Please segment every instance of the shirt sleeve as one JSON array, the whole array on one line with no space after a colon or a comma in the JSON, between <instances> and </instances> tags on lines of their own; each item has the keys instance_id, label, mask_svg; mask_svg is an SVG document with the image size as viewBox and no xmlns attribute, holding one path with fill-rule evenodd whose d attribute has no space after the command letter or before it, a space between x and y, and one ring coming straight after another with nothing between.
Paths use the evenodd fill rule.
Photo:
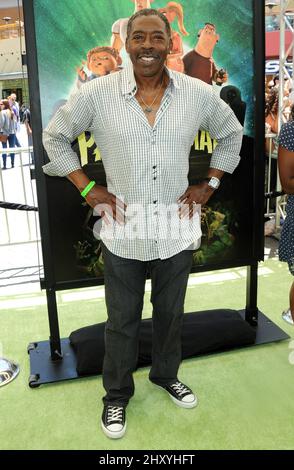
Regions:
<instances>
[{"instance_id":1,"label":"shirt sleeve","mask_svg":"<svg viewBox=\"0 0 294 470\"><path fill-rule=\"evenodd\" d=\"M86 83L79 91L71 96L65 105L58 110L43 133L43 144L48 155L50 162L43 166L43 172L51 176L66 176L72 172L81 169L80 162L78 156L72 149L71 143L83 132L91 128L93 117L93 113L90 109L89 104L89 97L85 97L83 87L87 87Z\"/></svg>"},{"instance_id":2,"label":"shirt sleeve","mask_svg":"<svg viewBox=\"0 0 294 470\"><path fill-rule=\"evenodd\" d=\"M236 167L238 166L240 159L239 155L242 143L243 129L231 108L222 100L216 92L212 88L210 101L204 121L200 127L208 131L209 131L211 137L217 140L218 144L213 152L211 160L210 167L216 169L229 173L233 173Z\"/></svg>"},{"instance_id":3,"label":"shirt sleeve","mask_svg":"<svg viewBox=\"0 0 294 470\"><path fill-rule=\"evenodd\" d=\"M291 121L282 125L280 133L278 142L280 146L292 152L294 152L294 122Z\"/></svg>"}]
</instances>

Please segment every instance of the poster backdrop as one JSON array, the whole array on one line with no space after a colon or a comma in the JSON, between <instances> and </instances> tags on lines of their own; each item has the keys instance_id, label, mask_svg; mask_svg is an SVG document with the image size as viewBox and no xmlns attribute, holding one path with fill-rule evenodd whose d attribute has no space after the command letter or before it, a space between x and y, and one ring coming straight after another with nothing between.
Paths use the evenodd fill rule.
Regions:
<instances>
[{"instance_id":1,"label":"poster backdrop","mask_svg":"<svg viewBox=\"0 0 294 470\"><path fill-rule=\"evenodd\" d=\"M34 0L34 7L42 125L44 129L59 107L86 82L123 68L128 60L124 47L127 20L136 11L145 6L160 9L167 17L171 25L174 45L167 63L169 67L209 83L231 107L244 127L244 137L240 164L233 176L226 175L219 189L202 212L202 245L194 254L194 271L199 265L211 270L214 266L245 265L255 256L253 249L253 212L254 174L253 169L254 138L253 28L253 0L183 0L179 2L160 0ZM73 186L65 178L47 178L49 220L56 282L71 281L94 277L103 278L103 264L99 241L93 237L92 228L96 220ZM80 158L82 166L90 178L95 178L98 184L105 184L105 177L99 151L91 135L86 131L72 143ZM206 132L199 132L191 149L189 178L192 185L206 175L212 151L217 144Z\"/></svg>"}]
</instances>

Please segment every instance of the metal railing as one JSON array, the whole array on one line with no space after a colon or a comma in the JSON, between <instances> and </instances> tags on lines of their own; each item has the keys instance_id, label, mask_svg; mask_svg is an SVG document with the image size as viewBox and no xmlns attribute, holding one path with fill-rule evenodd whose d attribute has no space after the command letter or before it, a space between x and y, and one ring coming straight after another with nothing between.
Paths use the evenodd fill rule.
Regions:
<instances>
[{"instance_id":1,"label":"metal railing","mask_svg":"<svg viewBox=\"0 0 294 470\"><path fill-rule=\"evenodd\" d=\"M0 161L3 154L7 154L7 160L9 163L9 155L13 153L16 159L19 157L18 165L11 169L7 168L6 170L0 169L0 200L7 202L16 203L27 205L35 205L37 200L35 188L31 181L30 164L24 162L24 154L28 155L26 160L30 160L30 156L33 151L33 147L16 147L14 148L0 148ZM19 212L6 209L1 209L0 218L1 223L0 228L0 246L8 246L36 242L40 240L39 233L38 217L31 213L25 211L25 221L22 219L17 231L17 238L14 237L12 232L16 230L11 227L11 223L8 212Z\"/></svg>"}]
</instances>

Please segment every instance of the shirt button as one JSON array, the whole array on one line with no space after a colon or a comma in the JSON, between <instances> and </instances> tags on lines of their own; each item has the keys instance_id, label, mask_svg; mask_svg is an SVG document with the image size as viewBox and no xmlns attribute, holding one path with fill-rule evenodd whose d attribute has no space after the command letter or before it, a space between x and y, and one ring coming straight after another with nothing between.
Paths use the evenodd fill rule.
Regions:
<instances>
[{"instance_id":1,"label":"shirt button","mask_svg":"<svg viewBox=\"0 0 294 470\"><path fill-rule=\"evenodd\" d=\"M156 180L158 178L154 177L153 180Z\"/></svg>"},{"instance_id":2,"label":"shirt button","mask_svg":"<svg viewBox=\"0 0 294 470\"><path fill-rule=\"evenodd\" d=\"M157 200L152 202L154 203L152 204L157 204Z\"/></svg>"},{"instance_id":3,"label":"shirt button","mask_svg":"<svg viewBox=\"0 0 294 470\"><path fill-rule=\"evenodd\" d=\"M157 168L156 164L154 167L153 165L153 169L156 169Z\"/></svg>"}]
</instances>

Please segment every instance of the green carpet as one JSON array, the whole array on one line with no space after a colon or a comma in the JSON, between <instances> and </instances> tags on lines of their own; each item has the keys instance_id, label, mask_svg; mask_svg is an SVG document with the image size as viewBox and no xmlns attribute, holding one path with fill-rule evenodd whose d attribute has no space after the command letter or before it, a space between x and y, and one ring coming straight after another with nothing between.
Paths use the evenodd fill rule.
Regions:
<instances>
[{"instance_id":1,"label":"green carpet","mask_svg":"<svg viewBox=\"0 0 294 470\"><path fill-rule=\"evenodd\" d=\"M5 295L5 290L0 288L0 344L3 356L13 359L20 364L21 372L17 379L7 386L0 388L0 449L103 449L108 450L163 449L167 450L228 449L294 449L294 366L290 360L291 348L294 356L294 344L292 340L183 361L179 377L198 393L199 406L191 411L176 407L165 393L148 381L148 369L142 369L135 373L136 393L127 410L128 428L125 437L118 441L112 441L105 437L100 430L101 398L104 392L100 376L96 377L49 385L34 389L28 388L29 362L26 350L28 343L49 338L45 297L40 291L24 294ZM220 307L243 309L245 305L245 269L237 269L191 276L186 301L186 312ZM59 313L61 333L63 338L76 328L106 320L106 311L103 296L103 288L58 292ZM292 279L285 265L275 260L270 260L260 265L259 286L259 309L285 330L293 338L294 328L281 321L281 311L288 306L288 292ZM151 308L147 291L143 317L150 317Z\"/></svg>"}]
</instances>

